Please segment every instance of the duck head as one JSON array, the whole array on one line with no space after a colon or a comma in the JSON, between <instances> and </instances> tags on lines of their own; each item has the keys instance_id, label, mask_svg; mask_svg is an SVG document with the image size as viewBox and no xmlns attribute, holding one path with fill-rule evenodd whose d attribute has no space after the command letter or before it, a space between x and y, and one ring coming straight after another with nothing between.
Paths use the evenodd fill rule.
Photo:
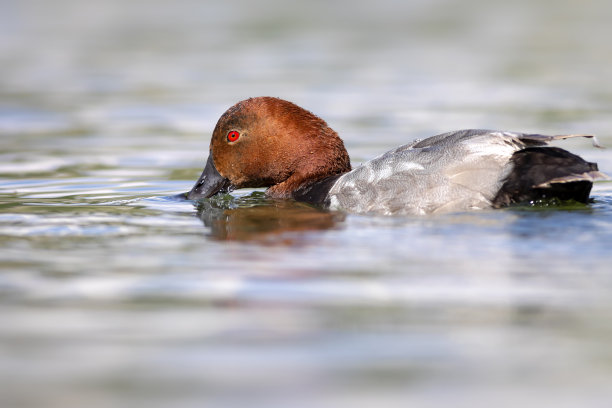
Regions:
<instances>
[{"instance_id":1,"label":"duck head","mask_svg":"<svg viewBox=\"0 0 612 408\"><path fill-rule=\"evenodd\" d=\"M188 199L208 198L218 193L246 187L269 187L266 194L275 198L290 198L298 191L328 177L351 171L349 157L342 141L326 122L310 112L288 101L271 97L257 97L241 101L227 110L219 119L214 129L210 145L209 156L202 174L192 189L187 194Z\"/></svg>"}]
</instances>

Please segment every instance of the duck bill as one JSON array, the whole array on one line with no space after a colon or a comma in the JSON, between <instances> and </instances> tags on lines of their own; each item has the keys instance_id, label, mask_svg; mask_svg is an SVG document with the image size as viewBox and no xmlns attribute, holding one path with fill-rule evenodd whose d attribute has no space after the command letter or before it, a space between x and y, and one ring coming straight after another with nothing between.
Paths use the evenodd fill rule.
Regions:
<instances>
[{"instance_id":1,"label":"duck bill","mask_svg":"<svg viewBox=\"0 0 612 408\"><path fill-rule=\"evenodd\" d=\"M218 193L230 191L233 187L230 180L221 176L215 166L212 157L210 153L204 169L201 175L192 189L186 195L187 199L194 200L192 199L208 198Z\"/></svg>"}]
</instances>

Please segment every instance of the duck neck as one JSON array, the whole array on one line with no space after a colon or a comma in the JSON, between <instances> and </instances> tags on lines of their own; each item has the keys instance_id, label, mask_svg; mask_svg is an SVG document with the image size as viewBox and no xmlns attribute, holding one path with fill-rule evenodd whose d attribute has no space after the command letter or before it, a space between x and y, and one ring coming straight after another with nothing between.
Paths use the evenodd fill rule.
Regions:
<instances>
[{"instance_id":1,"label":"duck neck","mask_svg":"<svg viewBox=\"0 0 612 408\"><path fill-rule=\"evenodd\" d=\"M316 124L320 127L324 126L324 130L316 129L305 130L302 134L307 135L299 144L292 144L293 150L289 156L293 158L288 161L287 171L277 178L278 182L270 187L267 191L268 196L279 198L291 198L316 204L323 204L327 197L327 193L333 184L342 174L351 171L350 159L342 141L332 129L328 127L324 122L317 118ZM282 151L279 155L282 163L282 156L287 153Z\"/></svg>"}]
</instances>

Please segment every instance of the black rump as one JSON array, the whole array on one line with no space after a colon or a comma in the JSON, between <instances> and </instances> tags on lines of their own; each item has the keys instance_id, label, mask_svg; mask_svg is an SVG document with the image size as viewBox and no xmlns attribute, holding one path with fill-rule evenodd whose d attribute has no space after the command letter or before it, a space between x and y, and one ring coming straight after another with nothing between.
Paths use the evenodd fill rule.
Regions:
<instances>
[{"instance_id":1,"label":"black rump","mask_svg":"<svg viewBox=\"0 0 612 408\"><path fill-rule=\"evenodd\" d=\"M557 147L528 147L513 154L511 160L513 168L493 201L493 207L500 207L514 203L528 202L542 199L557 198L561 200L575 200L584 203L588 202L593 178L589 173L598 170L597 164L585 161L580 157L565 150Z\"/></svg>"}]
</instances>

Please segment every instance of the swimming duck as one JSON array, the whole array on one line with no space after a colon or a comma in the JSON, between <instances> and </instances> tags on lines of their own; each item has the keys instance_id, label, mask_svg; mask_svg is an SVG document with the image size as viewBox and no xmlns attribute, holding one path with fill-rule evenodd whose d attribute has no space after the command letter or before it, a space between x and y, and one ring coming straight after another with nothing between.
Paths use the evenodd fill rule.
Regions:
<instances>
[{"instance_id":1,"label":"swimming duck","mask_svg":"<svg viewBox=\"0 0 612 408\"><path fill-rule=\"evenodd\" d=\"M210 197L218 193L246 187L268 187L266 192L270 197L293 199L356 213L401 214L429 214L499 207L547 198L588 202L593 180L608 177L598 171L597 163L591 163L561 148L546 146L550 141L575 137L593 137L589 135L559 135L555 136L475 129L455 131L412 142L385 153L353 169L343 142L323 119L288 101L271 97L256 97L239 102L230 108L220 117L212 134L209 156L202 174L186 197L192 199Z\"/></svg>"}]
</instances>

